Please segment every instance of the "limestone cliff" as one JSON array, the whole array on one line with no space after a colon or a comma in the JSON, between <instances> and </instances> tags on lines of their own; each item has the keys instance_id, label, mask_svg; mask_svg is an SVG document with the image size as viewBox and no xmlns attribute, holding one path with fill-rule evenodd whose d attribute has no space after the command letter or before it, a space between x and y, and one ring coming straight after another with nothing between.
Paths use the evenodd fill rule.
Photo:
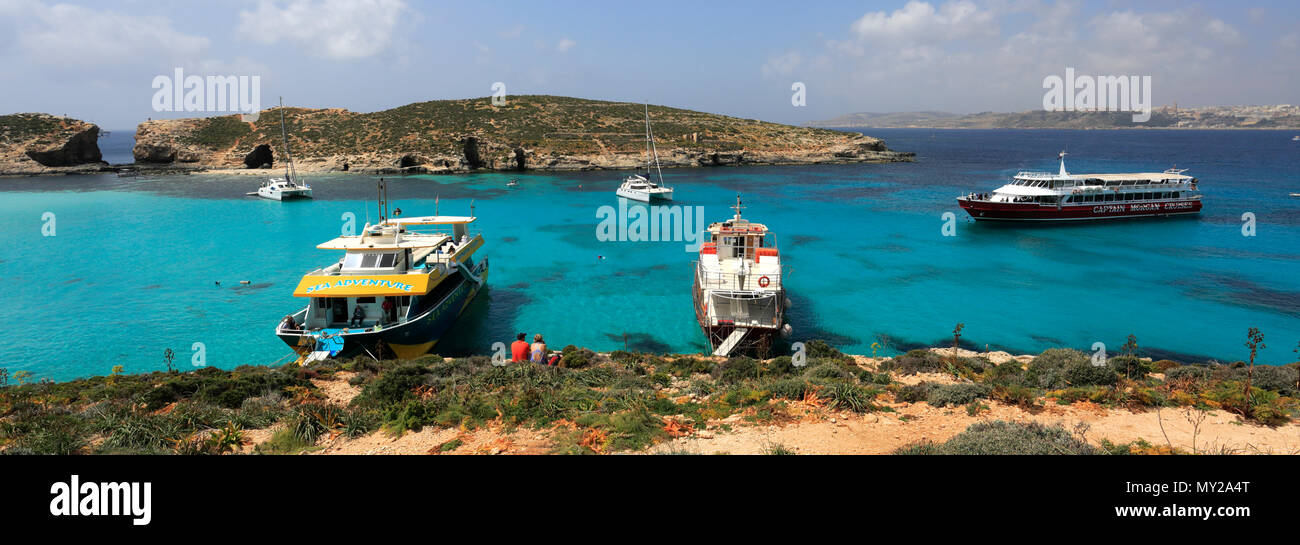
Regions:
<instances>
[{"instance_id":1,"label":"limestone cliff","mask_svg":"<svg viewBox=\"0 0 1300 545\"><path fill-rule=\"evenodd\" d=\"M107 166L103 161L98 145L99 127L79 120L36 113L26 113L0 116L0 175L21 175L94 171Z\"/></svg>"},{"instance_id":2,"label":"limestone cliff","mask_svg":"<svg viewBox=\"0 0 1300 545\"><path fill-rule=\"evenodd\" d=\"M493 106L488 98L422 102L373 113L358 113L340 109L285 108L284 114L297 169L309 172L344 171L455 173L479 170L563 170L630 169L645 164L644 105L549 96L509 96L505 106ZM883 141L860 134L777 124L652 105L649 109L663 167L753 164L796 164L911 161L913 154L890 151ZM236 115L210 118L149 121L138 126L134 154L137 163L172 164L216 168L265 168L283 160L279 109L264 110L257 122L244 122Z\"/></svg>"}]
</instances>

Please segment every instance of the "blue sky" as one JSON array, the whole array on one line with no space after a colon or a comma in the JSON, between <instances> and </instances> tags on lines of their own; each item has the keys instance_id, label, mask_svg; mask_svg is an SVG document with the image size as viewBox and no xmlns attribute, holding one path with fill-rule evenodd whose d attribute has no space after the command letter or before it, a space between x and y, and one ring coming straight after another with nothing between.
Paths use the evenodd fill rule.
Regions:
<instances>
[{"instance_id":1,"label":"blue sky","mask_svg":"<svg viewBox=\"0 0 1300 545\"><path fill-rule=\"evenodd\" d=\"M1073 66L1080 74L1152 76L1154 103L1188 105L1300 103L1300 5L1295 2L1087 2L1023 0L887 1L663 1L659 2L527 1L424 2L409 0L95 1L0 0L0 112L41 111L91 120L111 129L129 128L148 117L179 117L197 114L154 112L152 80L179 67L194 75L260 75L263 107L282 95L290 105L374 111L422 100L487 96L494 82L505 82L509 94L541 93L653 103L783 122L800 122L860 111L1019 111L1041 108L1043 79ZM807 106L791 106L792 83L805 83Z\"/></svg>"}]
</instances>

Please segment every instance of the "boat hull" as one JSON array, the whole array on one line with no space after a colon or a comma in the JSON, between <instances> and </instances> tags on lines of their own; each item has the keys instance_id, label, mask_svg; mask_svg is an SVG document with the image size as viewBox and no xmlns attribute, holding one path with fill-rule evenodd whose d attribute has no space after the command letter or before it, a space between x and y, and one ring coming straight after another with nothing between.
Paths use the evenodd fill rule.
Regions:
<instances>
[{"instance_id":1,"label":"boat hull","mask_svg":"<svg viewBox=\"0 0 1300 545\"><path fill-rule=\"evenodd\" d=\"M342 339L342 346L333 357L346 358L365 354L379 359L390 358L412 359L428 353L455 323L464 310L487 282L488 267L485 259L475 271L482 283L477 283L463 275L459 275L459 285L433 308L426 310L413 319L401 323L388 325L378 331L360 331L343 333L335 337ZM309 334L299 334L277 331L277 336L290 347L300 351L304 337L309 346L317 346L315 335Z\"/></svg>"},{"instance_id":2,"label":"boat hull","mask_svg":"<svg viewBox=\"0 0 1300 545\"><path fill-rule=\"evenodd\" d=\"M775 320L780 326L767 327L750 324L719 323L715 324L710 317L707 306L708 292L702 289L699 283L697 274L697 280L693 287L694 308L698 324L709 343L709 353L715 352L737 328L744 328L748 330L744 337L728 355L733 356L744 355L764 359L772 356L778 342L785 338L781 331L786 328L784 304L779 305ZM784 301L786 293L782 290L772 294L776 301Z\"/></svg>"},{"instance_id":3,"label":"boat hull","mask_svg":"<svg viewBox=\"0 0 1300 545\"><path fill-rule=\"evenodd\" d=\"M268 199L280 201L297 200L308 200L313 199L311 190L275 191L266 191L259 189L258 196Z\"/></svg>"},{"instance_id":4,"label":"boat hull","mask_svg":"<svg viewBox=\"0 0 1300 545\"><path fill-rule=\"evenodd\" d=\"M1187 215L1198 214L1202 208L1202 203L1199 199L1155 202L1135 202L1055 206L1032 203L1005 203L958 198L959 205L976 221L1070 221Z\"/></svg>"},{"instance_id":5,"label":"boat hull","mask_svg":"<svg viewBox=\"0 0 1300 545\"><path fill-rule=\"evenodd\" d=\"M634 191L629 191L620 189L616 191L616 195L627 199L641 202L672 201L672 191L651 193Z\"/></svg>"}]
</instances>

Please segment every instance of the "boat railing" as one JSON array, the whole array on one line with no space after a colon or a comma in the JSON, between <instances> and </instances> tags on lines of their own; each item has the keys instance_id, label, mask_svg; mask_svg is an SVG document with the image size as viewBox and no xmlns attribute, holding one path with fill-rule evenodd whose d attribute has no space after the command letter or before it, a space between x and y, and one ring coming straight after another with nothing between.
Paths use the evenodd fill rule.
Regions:
<instances>
[{"instance_id":1,"label":"boat railing","mask_svg":"<svg viewBox=\"0 0 1300 545\"><path fill-rule=\"evenodd\" d=\"M764 290L774 291L782 288L782 275L779 269L774 273L765 273L751 272L747 274L739 274L720 271L707 271L696 261L696 278L698 285L702 288L717 290L751 291Z\"/></svg>"}]
</instances>

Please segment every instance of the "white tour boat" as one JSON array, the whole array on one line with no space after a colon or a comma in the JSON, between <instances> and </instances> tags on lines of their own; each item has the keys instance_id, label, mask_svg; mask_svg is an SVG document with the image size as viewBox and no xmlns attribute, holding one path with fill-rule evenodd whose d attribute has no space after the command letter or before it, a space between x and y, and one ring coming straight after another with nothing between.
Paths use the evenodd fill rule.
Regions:
<instances>
[{"instance_id":1,"label":"white tour boat","mask_svg":"<svg viewBox=\"0 0 1300 545\"><path fill-rule=\"evenodd\" d=\"M714 356L744 354L768 358L773 343L778 335L788 338L792 327L785 322L785 311L790 306L783 285L783 272L774 234L764 225L741 218L741 201L738 195L733 219L709 225L707 229L709 237L701 246L695 272L693 296L697 320L707 338Z\"/></svg>"},{"instance_id":2,"label":"white tour boat","mask_svg":"<svg viewBox=\"0 0 1300 545\"><path fill-rule=\"evenodd\" d=\"M1185 169L1170 169L1160 173L1071 174L1066 170L1062 151L1059 172L1019 172L1010 182L989 193L973 193L957 198L959 205L978 221L1061 221L1187 215L1200 213L1202 207L1202 196L1196 178L1184 174Z\"/></svg>"}]
</instances>

